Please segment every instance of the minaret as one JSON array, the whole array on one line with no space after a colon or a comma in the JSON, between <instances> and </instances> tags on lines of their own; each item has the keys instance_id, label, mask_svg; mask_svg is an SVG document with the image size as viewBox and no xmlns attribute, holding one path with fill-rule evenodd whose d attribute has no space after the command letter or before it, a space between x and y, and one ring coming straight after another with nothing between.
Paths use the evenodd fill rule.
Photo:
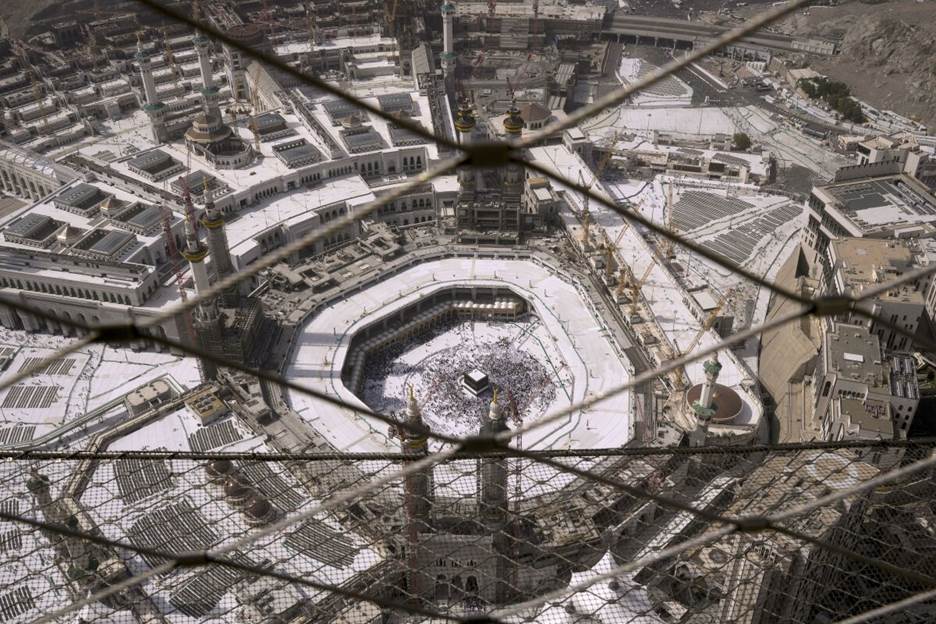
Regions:
<instances>
[{"instance_id":1,"label":"minaret","mask_svg":"<svg viewBox=\"0 0 936 624\"><path fill-rule=\"evenodd\" d=\"M210 191L206 189L205 194L206 200L205 213L201 221L207 231L208 244L213 269L217 280L221 280L225 277L234 273L234 268L224 227L224 220L220 210L216 207Z\"/></svg>"},{"instance_id":2,"label":"minaret","mask_svg":"<svg viewBox=\"0 0 936 624\"><path fill-rule=\"evenodd\" d=\"M404 508L406 532L406 551L407 589L413 598L428 596L435 582L421 568L419 553L420 534L431 532L431 520L433 479L431 466L404 476ZM409 429L400 428L402 455L418 460L428 455L428 436ZM425 427L412 386L408 386L407 391L406 424L420 428Z\"/></svg>"},{"instance_id":3,"label":"minaret","mask_svg":"<svg viewBox=\"0 0 936 624\"><path fill-rule=\"evenodd\" d=\"M165 122L166 108L165 104L158 100L158 95L156 89L149 58L144 54L142 44L142 33L138 33L137 51L135 58L140 68L145 100L143 108L150 121L153 139L157 144L166 142L168 139Z\"/></svg>"},{"instance_id":4,"label":"minaret","mask_svg":"<svg viewBox=\"0 0 936 624\"><path fill-rule=\"evenodd\" d=\"M508 487L508 470L506 457L483 457L480 461L479 516L487 531L491 535L493 551L495 555L494 568L495 572L494 585L494 602L503 603L512 589L509 582L515 559L514 554L516 544L509 528ZM487 417L480 427L480 436L492 436L507 430L506 416L502 411L498 398L498 391L495 387Z\"/></svg>"},{"instance_id":5,"label":"minaret","mask_svg":"<svg viewBox=\"0 0 936 624\"><path fill-rule=\"evenodd\" d=\"M208 290L211 284L205 260L208 254L208 248L198 239L192 219L186 218L184 222L185 230L185 247L181 254L189 263L193 279L196 294L200 295ZM199 304L197 319L204 321L210 321L218 318L217 302L213 299Z\"/></svg>"},{"instance_id":6,"label":"minaret","mask_svg":"<svg viewBox=\"0 0 936 624\"><path fill-rule=\"evenodd\" d=\"M521 115L514 98L503 123L507 141L513 143L520 140L525 123ZM504 179L506 190L510 193L516 195L522 194L525 175L523 166L515 162L511 162L507 165Z\"/></svg>"},{"instance_id":7,"label":"minaret","mask_svg":"<svg viewBox=\"0 0 936 624\"><path fill-rule=\"evenodd\" d=\"M455 115L454 125L458 135L459 144L467 145L473 141L472 135L476 125L475 119L466 99L463 98ZM463 167L458 170L458 181L463 189L473 187L475 181L473 168L469 167Z\"/></svg>"},{"instance_id":8,"label":"minaret","mask_svg":"<svg viewBox=\"0 0 936 624\"><path fill-rule=\"evenodd\" d=\"M443 73L444 78L448 79L453 75L456 63L456 56L454 52L454 17L456 9L454 4L450 0L446 0L442 6L441 11L443 22L443 52L441 58Z\"/></svg>"},{"instance_id":9,"label":"minaret","mask_svg":"<svg viewBox=\"0 0 936 624\"><path fill-rule=\"evenodd\" d=\"M704 444L710 421L717 412L717 407L714 401L715 397L715 387L719 373L722 367L719 361L717 350L711 360L704 362L703 367L706 378L702 386L699 400L693 403L691 407L697 422L697 428L690 436L690 445L697 446Z\"/></svg>"},{"instance_id":10,"label":"minaret","mask_svg":"<svg viewBox=\"0 0 936 624\"><path fill-rule=\"evenodd\" d=\"M214 86L211 62L209 56L210 41L199 29L193 40L199 61L201 78L203 86L202 90L204 113L209 120L222 121L219 104L219 90ZM193 7L193 19L197 22L199 18L198 4L196 0Z\"/></svg>"},{"instance_id":11,"label":"minaret","mask_svg":"<svg viewBox=\"0 0 936 624\"><path fill-rule=\"evenodd\" d=\"M505 132L509 141L519 140L522 134L523 127L525 126L525 122L521 116L520 111L516 103L516 99L512 99L510 108L508 109L507 114L503 123Z\"/></svg>"},{"instance_id":12,"label":"minaret","mask_svg":"<svg viewBox=\"0 0 936 624\"><path fill-rule=\"evenodd\" d=\"M414 518L422 525L419 530L424 531L430 524L431 499L432 493L432 473L430 469L426 472L417 472L407 477L405 485L408 497L412 493L413 503L412 507ZM410 429L404 429L402 433L402 453L409 456L420 457L428 454L428 438L425 434L417 433ZM425 427L412 387L408 387L406 418L407 424L417 427Z\"/></svg>"},{"instance_id":13,"label":"minaret","mask_svg":"<svg viewBox=\"0 0 936 624\"><path fill-rule=\"evenodd\" d=\"M222 320L218 309L217 297L198 303L193 319L184 321L188 324L188 332L192 341L198 343L204 350L217 353L217 349L223 342ZM203 294L210 286L210 280L205 260L209 250L198 240L194 225L194 216L186 216L184 221L185 229L185 247L180 254L189 262L196 294ZM215 363L205 358L199 358L201 370L207 379L216 379L218 369Z\"/></svg>"},{"instance_id":14,"label":"minaret","mask_svg":"<svg viewBox=\"0 0 936 624\"><path fill-rule=\"evenodd\" d=\"M493 528L498 528L503 525L506 520L508 501L507 497L508 489L508 473L505 458L482 458L481 462L479 511L482 519L485 523ZM480 430L480 436L491 436L507 430L506 418L498 401L498 392L495 387L487 418L482 424Z\"/></svg>"},{"instance_id":15,"label":"minaret","mask_svg":"<svg viewBox=\"0 0 936 624\"><path fill-rule=\"evenodd\" d=\"M703 366L706 376L706 381L704 382L699 403L701 404L702 408L708 409L712 408L714 396L714 388L722 366L719 361L717 350L713 355L712 360L705 362Z\"/></svg>"}]
</instances>

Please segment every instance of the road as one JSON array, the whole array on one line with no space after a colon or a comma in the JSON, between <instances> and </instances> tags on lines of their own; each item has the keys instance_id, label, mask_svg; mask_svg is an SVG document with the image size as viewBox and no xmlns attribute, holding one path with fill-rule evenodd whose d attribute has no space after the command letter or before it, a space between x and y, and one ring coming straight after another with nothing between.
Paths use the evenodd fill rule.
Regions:
<instances>
[{"instance_id":1,"label":"road","mask_svg":"<svg viewBox=\"0 0 936 624\"><path fill-rule=\"evenodd\" d=\"M668 39L696 44L713 40L727 32L729 28L697 21L640 15L632 15L617 13L612 17L603 33L615 37L638 37ZM794 51L794 38L783 34L762 30L740 39L741 42L765 48Z\"/></svg>"}]
</instances>

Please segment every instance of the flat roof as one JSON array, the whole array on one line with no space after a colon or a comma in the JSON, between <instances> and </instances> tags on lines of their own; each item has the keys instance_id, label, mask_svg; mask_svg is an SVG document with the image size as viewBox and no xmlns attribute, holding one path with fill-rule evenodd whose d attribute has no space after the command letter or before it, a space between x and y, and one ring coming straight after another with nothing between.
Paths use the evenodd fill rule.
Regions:
<instances>
[{"instance_id":1,"label":"flat roof","mask_svg":"<svg viewBox=\"0 0 936 624\"><path fill-rule=\"evenodd\" d=\"M68 206L83 209L88 207L103 196L104 194L98 187L82 182L58 195L59 202Z\"/></svg>"},{"instance_id":2,"label":"flat roof","mask_svg":"<svg viewBox=\"0 0 936 624\"><path fill-rule=\"evenodd\" d=\"M883 377L882 356L880 342L865 327L836 322L833 332L826 334L829 365L839 377L874 387L883 387L887 385Z\"/></svg>"},{"instance_id":3,"label":"flat roof","mask_svg":"<svg viewBox=\"0 0 936 624\"><path fill-rule=\"evenodd\" d=\"M354 149L349 155L345 140L345 128L334 123L326 109L321 105L324 101L320 95L313 101L305 100L316 94L305 94L298 88L293 90L295 113L278 108L275 113L284 118L291 133L284 141L304 140L323 155L318 164L310 163L298 167L322 167L326 172L333 163L337 170L351 164L350 159L370 151L390 152L405 149L425 149L424 159L431 161L438 157L438 149L435 143L418 140L411 134L394 131L395 124L362 112L357 118L365 121L363 136L350 139ZM259 144L260 152L264 156L239 169L215 169L202 157L194 153L190 155L192 171L203 170L225 187L236 193L269 181L294 175L297 171L279 157L274 149L278 143L272 141ZM99 159L105 156L104 149L114 154L126 153L131 144L142 150L149 144L142 130L135 133L123 132L116 141L113 137L103 137L92 146L83 148L82 153L90 155L97 149ZM427 96L412 92L410 96L415 104L411 120L428 129L434 128ZM250 128L250 120L245 116L230 125L237 136L253 145L256 139ZM176 141L158 148L184 163L188 156L184 143ZM151 182L130 168L125 160L114 159L110 166L118 172L145 183ZM373 93L361 96L366 101L377 106L379 95L383 93L376 85ZM144 120L133 117L134 131ZM124 123L113 124L118 132L124 129ZM393 90L387 93L399 93L399 83ZM341 106L340 111L351 110Z\"/></svg>"},{"instance_id":4,"label":"flat roof","mask_svg":"<svg viewBox=\"0 0 936 624\"><path fill-rule=\"evenodd\" d=\"M429 143L426 139L405 128L394 126L389 126L389 131L392 144L396 147L400 147L405 146Z\"/></svg>"},{"instance_id":5,"label":"flat roof","mask_svg":"<svg viewBox=\"0 0 936 624\"><path fill-rule=\"evenodd\" d=\"M385 112L391 113L402 112L409 112L414 107L415 103L410 93L406 92L380 95L377 98L380 108Z\"/></svg>"},{"instance_id":6,"label":"flat roof","mask_svg":"<svg viewBox=\"0 0 936 624\"><path fill-rule=\"evenodd\" d=\"M260 134L264 134L278 130L287 126L286 121L283 116L276 112L265 112L255 117L251 122Z\"/></svg>"},{"instance_id":7,"label":"flat roof","mask_svg":"<svg viewBox=\"0 0 936 624\"><path fill-rule=\"evenodd\" d=\"M322 107L334 121L343 118L365 113L360 108L344 100L335 98L320 103Z\"/></svg>"},{"instance_id":8,"label":"flat roof","mask_svg":"<svg viewBox=\"0 0 936 624\"><path fill-rule=\"evenodd\" d=\"M278 194L262 200L258 205L250 206L240 211L235 218L226 222L225 229L233 256L241 256L258 236L272 227L278 227L281 223L290 226L311 218L316 218L317 210L346 201L350 205L358 205L374 200L375 195L359 175L350 175L327 180L314 188L298 190L287 194Z\"/></svg>"},{"instance_id":9,"label":"flat roof","mask_svg":"<svg viewBox=\"0 0 936 624\"><path fill-rule=\"evenodd\" d=\"M289 167L296 167L320 161L322 157L321 153L304 139L292 140L274 146L273 149L277 156Z\"/></svg>"},{"instance_id":10,"label":"flat roof","mask_svg":"<svg viewBox=\"0 0 936 624\"><path fill-rule=\"evenodd\" d=\"M353 130L345 130L341 132L341 136L350 154L356 154L378 150L387 146L378 132L372 127L369 126L362 130L357 129Z\"/></svg>"},{"instance_id":11,"label":"flat roof","mask_svg":"<svg viewBox=\"0 0 936 624\"><path fill-rule=\"evenodd\" d=\"M906 240L859 238L842 238L830 241L836 261L850 282L876 282L875 272L880 269L902 272L915 268L914 255Z\"/></svg>"},{"instance_id":12,"label":"flat roof","mask_svg":"<svg viewBox=\"0 0 936 624\"><path fill-rule=\"evenodd\" d=\"M26 238L37 239L44 238L62 223L54 221L50 216L38 214L28 213L5 228L5 232Z\"/></svg>"},{"instance_id":13,"label":"flat roof","mask_svg":"<svg viewBox=\"0 0 936 624\"><path fill-rule=\"evenodd\" d=\"M889 440L893 435L894 424L889 411L889 406L886 402L875 400L864 401L852 398L841 398L841 410L848 418L850 422L859 425L864 433L877 434Z\"/></svg>"},{"instance_id":14,"label":"flat roof","mask_svg":"<svg viewBox=\"0 0 936 624\"><path fill-rule=\"evenodd\" d=\"M94 187L104 196L112 197L112 201L123 205L115 216L112 212L109 219L102 219L99 214L89 215L57 207L56 202L59 196L72 190L71 185L59 190L42 202L24 206L13 212L0 218L0 226L4 231L22 217L32 220L50 218L57 228L66 224L73 230L95 230L104 231L113 230L125 232L121 227L123 223L130 223L150 233L136 235L138 240L148 246L157 245L162 246L162 231L158 228L153 228L154 221L163 217L155 206L140 202L139 198L119 188L98 180L91 184L72 182L76 186L81 184ZM1 247L31 250L35 248L6 240ZM173 217L174 223L178 223L179 217Z\"/></svg>"},{"instance_id":15,"label":"flat roof","mask_svg":"<svg viewBox=\"0 0 936 624\"><path fill-rule=\"evenodd\" d=\"M135 236L132 233L115 230L109 230L87 250L110 257L127 244L134 240Z\"/></svg>"},{"instance_id":16,"label":"flat roof","mask_svg":"<svg viewBox=\"0 0 936 624\"><path fill-rule=\"evenodd\" d=\"M818 187L836 200L836 209L865 232L936 221L936 199L930 195L917 183L907 176L901 174L891 176L861 179Z\"/></svg>"},{"instance_id":17,"label":"flat roof","mask_svg":"<svg viewBox=\"0 0 936 624\"><path fill-rule=\"evenodd\" d=\"M132 166L150 173L156 172L164 169L169 165L173 164L177 161L164 151L156 149L146 152L133 158L128 161L128 165Z\"/></svg>"},{"instance_id":18,"label":"flat roof","mask_svg":"<svg viewBox=\"0 0 936 624\"><path fill-rule=\"evenodd\" d=\"M151 205L141 205L141 209L136 211L123 221L134 226L139 227L145 230L151 228L162 219L162 212L158 207Z\"/></svg>"}]
</instances>

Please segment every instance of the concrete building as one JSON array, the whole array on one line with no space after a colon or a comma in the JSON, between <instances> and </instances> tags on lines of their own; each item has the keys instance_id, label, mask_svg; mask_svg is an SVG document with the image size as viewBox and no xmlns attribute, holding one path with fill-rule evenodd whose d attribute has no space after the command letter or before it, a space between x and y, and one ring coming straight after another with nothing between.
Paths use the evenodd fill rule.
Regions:
<instances>
[{"instance_id":1,"label":"concrete building","mask_svg":"<svg viewBox=\"0 0 936 624\"><path fill-rule=\"evenodd\" d=\"M819 256L820 294L859 297L864 290L878 286L929 264L933 260L917 240L909 239L839 238L830 242L824 253ZM862 307L915 336L919 329L927 326L926 309L928 300L933 299L932 278L922 278L876 296ZM913 347L911 338L851 312L837 319L841 321L865 325L877 336L885 350L907 351Z\"/></svg>"},{"instance_id":2,"label":"concrete building","mask_svg":"<svg viewBox=\"0 0 936 624\"><path fill-rule=\"evenodd\" d=\"M31 200L38 200L64 185L78 178L78 174L64 165L58 164L27 149L3 143L0 147L0 189L11 195Z\"/></svg>"},{"instance_id":3,"label":"concrete building","mask_svg":"<svg viewBox=\"0 0 936 624\"><path fill-rule=\"evenodd\" d=\"M903 165L898 161L885 161L872 164L846 167L839 170L833 183L814 187L807 202L808 222L803 234L804 243L813 250L822 254L831 240L842 237L890 238L931 237L936 233L936 200L918 180L903 172Z\"/></svg>"},{"instance_id":4,"label":"concrete building","mask_svg":"<svg viewBox=\"0 0 936 624\"><path fill-rule=\"evenodd\" d=\"M919 404L920 396L913 359L907 354L885 354L878 338L863 326L835 323L825 335L813 377L813 396L816 418L821 424L822 438L828 440L857 439L884 439L905 438Z\"/></svg>"},{"instance_id":5,"label":"concrete building","mask_svg":"<svg viewBox=\"0 0 936 624\"><path fill-rule=\"evenodd\" d=\"M640 172L646 175L661 174L733 183L765 185L772 180L774 165L771 155L767 152L750 154L735 154L714 150L705 150L686 148L665 148L661 146L656 148L644 148L633 150L615 150L615 163L627 169Z\"/></svg>"},{"instance_id":6,"label":"concrete building","mask_svg":"<svg viewBox=\"0 0 936 624\"><path fill-rule=\"evenodd\" d=\"M222 50L227 80L233 99L237 102L249 102L251 97L246 72L249 59L242 54L238 49L223 43ZM268 52L269 48L268 39L264 37L261 27L256 24L238 24L226 29L226 34L239 42L253 49Z\"/></svg>"},{"instance_id":7,"label":"concrete building","mask_svg":"<svg viewBox=\"0 0 936 624\"><path fill-rule=\"evenodd\" d=\"M454 210L454 219L446 218L443 223L454 222L459 240L463 242L493 242L500 243L518 241L526 234L542 230L547 222L557 214L557 197L546 180L539 178L533 183L527 179L523 167L516 163L510 163L499 170L486 170L476 171L466 168L459 171L460 192ZM503 132L508 141L519 141L525 125L519 106L514 101L502 120ZM474 114L464 103L459 110L455 124L463 143L474 140L475 125Z\"/></svg>"},{"instance_id":8,"label":"concrete building","mask_svg":"<svg viewBox=\"0 0 936 624\"><path fill-rule=\"evenodd\" d=\"M542 47L547 38L588 40L599 35L608 8L600 3L567 3L556 0L524 0L520 2L505 2L494 5L476 1L462 1L457 3L455 15L458 21L460 30L464 30L469 37L479 39L483 47L527 50Z\"/></svg>"}]
</instances>

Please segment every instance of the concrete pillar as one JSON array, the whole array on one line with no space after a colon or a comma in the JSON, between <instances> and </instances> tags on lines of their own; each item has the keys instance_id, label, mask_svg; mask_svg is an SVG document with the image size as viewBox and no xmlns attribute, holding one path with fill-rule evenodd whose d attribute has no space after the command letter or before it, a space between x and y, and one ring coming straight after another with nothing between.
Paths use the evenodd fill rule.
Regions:
<instances>
[{"instance_id":1,"label":"concrete pillar","mask_svg":"<svg viewBox=\"0 0 936 624\"><path fill-rule=\"evenodd\" d=\"M16 329L17 325L15 317L16 313L12 308L4 306L0 302L0 325L7 328Z\"/></svg>"},{"instance_id":2,"label":"concrete pillar","mask_svg":"<svg viewBox=\"0 0 936 624\"><path fill-rule=\"evenodd\" d=\"M23 312L17 312L23 325L27 332L34 332L38 330L39 326L35 316L29 313Z\"/></svg>"}]
</instances>

